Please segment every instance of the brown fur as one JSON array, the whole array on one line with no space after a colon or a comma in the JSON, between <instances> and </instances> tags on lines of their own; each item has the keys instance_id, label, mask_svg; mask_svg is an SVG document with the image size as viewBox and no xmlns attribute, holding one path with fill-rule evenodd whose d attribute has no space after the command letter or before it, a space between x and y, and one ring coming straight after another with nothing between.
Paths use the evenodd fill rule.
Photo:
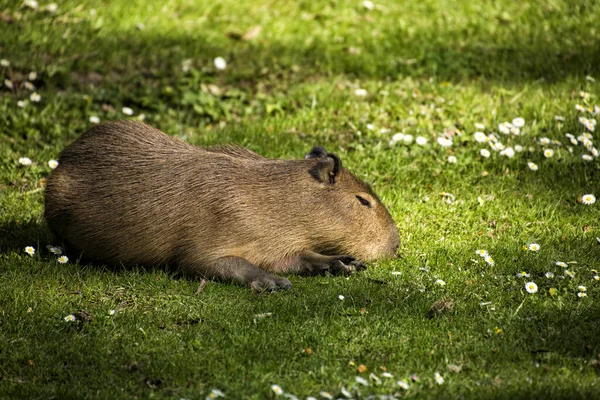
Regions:
<instances>
[{"instance_id":1,"label":"brown fur","mask_svg":"<svg viewBox=\"0 0 600 400\"><path fill-rule=\"evenodd\" d=\"M294 272L317 272L325 270L347 270L354 258L366 260L393 256L399 245L398 233L391 216L368 186L345 169L335 171L335 155L312 153L302 160L278 160L265 158L244 148L228 145L205 149L185 143L142 123L123 121L99 125L89 130L60 154L58 166L49 177L45 194L45 216L51 231L72 250L83 253L84 258L109 263L151 265L174 264L193 274L211 278L230 279L257 287L288 287L290 282L269 273ZM370 201L370 207L363 205L356 196Z\"/></svg>"}]
</instances>

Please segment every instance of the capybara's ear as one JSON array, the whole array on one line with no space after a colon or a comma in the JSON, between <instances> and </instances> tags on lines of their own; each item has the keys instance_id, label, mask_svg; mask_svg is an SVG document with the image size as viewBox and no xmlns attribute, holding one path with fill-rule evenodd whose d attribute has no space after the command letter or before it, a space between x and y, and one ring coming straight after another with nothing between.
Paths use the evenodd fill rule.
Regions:
<instances>
[{"instance_id":1,"label":"capybara's ear","mask_svg":"<svg viewBox=\"0 0 600 400\"><path fill-rule=\"evenodd\" d=\"M311 175L317 180L323 183L334 185L337 179L340 175L342 170L342 164L341 160L336 154L328 153L326 158L320 160L316 166L311 169Z\"/></svg>"},{"instance_id":2,"label":"capybara's ear","mask_svg":"<svg viewBox=\"0 0 600 400\"><path fill-rule=\"evenodd\" d=\"M311 151L311 152L306 154L304 158L306 159L325 158L327 157L327 152L323 147L319 146L315 146Z\"/></svg>"}]
</instances>

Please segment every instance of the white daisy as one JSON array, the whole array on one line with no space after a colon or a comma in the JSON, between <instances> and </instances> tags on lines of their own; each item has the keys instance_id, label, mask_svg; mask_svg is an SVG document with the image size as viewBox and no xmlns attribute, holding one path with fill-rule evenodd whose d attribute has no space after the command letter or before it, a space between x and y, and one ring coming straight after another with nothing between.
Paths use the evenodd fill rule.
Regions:
<instances>
[{"instance_id":1,"label":"white daisy","mask_svg":"<svg viewBox=\"0 0 600 400\"><path fill-rule=\"evenodd\" d=\"M362 4L364 8L366 8L368 10L373 10L374 8L375 7L373 2L368 0L364 0Z\"/></svg>"},{"instance_id":2,"label":"white daisy","mask_svg":"<svg viewBox=\"0 0 600 400\"><path fill-rule=\"evenodd\" d=\"M565 268L568 266L567 263L561 261L557 261L556 260L555 265Z\"/></svg>"},{"instance_id":3,"label":"white daisy","mask_svg":"<svg viewBox=\"0 0 600 400\"><path fill-rule=\"evenodd\" d=\"M7 79L4 80L4 85L9 89L13 89L14 87L14 85L12 81L13 80Z\"/></svg>"},{"instance_id":4,"label":"white daisy","mask_svg":"<svg viewBox=\"0 0 600 400\"><path fill-rule=\"evenodd\" d=\"M554 119L557 121L561 122L565 121L565 117L557 115L556 116L555 114Z\"/></svg>"},{"instance_id":5,"label":"white daisy","mask_svg":"<svg viewBox=\"0 0 600 400\"><path fill-rule=\"evenodd\" d=\"M475 122L474 127L479 130L483 130L485 129L485 125L482 123L476 123Z\"/></svg>"},{"instance_id":6,"label":"white daisy","mask_svg":"<svg viewBox=\"0 0 600 400\"><path fill-rule=\"evenodd\" d=\"M76 317L72 314L70 314L64 317L65 322L72 322L76 321Z\"/></svg>"},{"instance_id":7,"label":"white daisy","mask_svg":"<svg viewBox=\"0 0 600 400\"><path fill-rule=\"evenodd\" d=\"M528 247L529 250L532 251L536 251L536 252L540 250L540 245L536 243L531 243Z\"/></svg>"},{"instance_id":8,"label":"white daisy","mask_svg":"<svg viewBox=\"0 0 600 400\"><path fill-rule=\"evenodd\" d=\"M51 169L55 169L59 165L58 161L54 160L50 160L49 162L48 160L48 165Z\"/></svg>"},{"instance_id":9,"label":"white daisy","mask_svg":"<svg viewBox=\"0 0 600 400\"><path fill-rule=\"evenodd\" d=\"M575 107L576 110L581 112L585 112L585 107L580 104L576 104Z\"/></svg>"},{"instance_id":10,"label":"white daisy","mask_svg":"<svg viewBox=\"0 0 600 400\"><path fill-rule=\"evenodd\" d=\"M407 134L403 136L403 142L406 144L411 144L413 140L413 135Z\"/></svg>"},{"instance_id":11,"label":"white daisy","mask_svg":"<svg viewBox=\"0 0 600 400\"><path fill-rule=\"evenodd\" d=\"M446 284L443 280L439 279L438 278L435 282L435 284L441 286L445 286Z\"/></svg>"},{"instance_id":12,"label":"white daisy","mask_svg":"<svg viewBox=\"0 0 600 400\"><path fill-rule=\"evenodd\" d=\"M333 396L328 392L324 391L321 391L320 394L321 397L326 399L333 400Z\"/></svg>"},{"instance_id":13,"label":"white daisy","mask_svg":"<svg viewBox=\"0 0 600 400\"><path fill-rule=\"evenodd\" d=\"M538 290L538 286L533 282L528 282L525 284L525 288L528 293L536 293Z\"/></svg>"},{"instance_id":14,"label":"white daisy","mask_svg":"<svg viewBox=\"0 0 600 400\"><path fill-rule=\"evenodd\" d=\"M578 292L577 295L580 298L586 297L588 295L584 292Z\"/></svg>"},{"instance_id":15,"label":"white daisy","mask_svg":"<svg viewBox=\"0 0 600 400\"><path fill-rule=\"evenodd\" d=\"M36 102L36 103L41 101L41 96L36 92L35 92L30 95L30 99L32 102Z\"/></svg>"},{"instance_id":16,"label":"white daisy","mask_svg":"<svg viewBox=\"0 0 600 400\"><path fill-rule=\"evenodd\" d=\"M26 104L26 102L22 100L18 100L20 101L17 101L17 106L21 108L24 108Z\"/></svg>"},{"instance_id":17,"label":"white daisy","mask_svg":"<svg viewBox=\"0 0 600 400\"><path fill-rule=\"evenodd\" d=\"M446 137L440 137L437 139L437 143L443 147L448 147L452 146L453 142L452 139L444 138Z\"/></svg>"},{"instance_id":18,"label":"white daisy","mask_svg":"<svg viewBox=\"0 0 600 400\"><path fill-rule=\"evenodd\" d=\"M515 275L518 277L530 277L530 274L529 274L524 271L520 272Z\"/></svg>"},{"instance_id":19,"label":"white daisy","mask_svg":"<svg viewBox=\"0 0 600 400\"><path fill-rule=\"evenodd\" d=\"M518 128L522 128L525 124L525 120L523 118L519 117L512 119L512 125Z\"/></svg>"},{"instance_id":20,"label":"white daisy","mask_svg":"<svg viewBox=\"0 0 600 400\"><path fill-rule=\"evenodd\" d=\"M47 5L45 9L49 12L51 13L55 13L57 10L58 9L58 5L55 3L51 3Z\"/></svg>"},{"instance_id":21,"label":"white daisy","mask_svg":"<svg viewBox=\"0 0 600 400\"><path fill-rule=\"evenodd\" d=\"M25 166L30 166L32 164L32 160L30 158L26 157L22 157L18 159L19 164Z\"/></svg>"},{"instance_id":22,"label":"white daisy","mask_svg":"<svg viewBox=\"0 0 600 400\"><path fill-rule=\"evenodd\" d=\"M586 194L581 197L581 202L586 205L590 205L595 203L596 199L594 195L592 194Z\"/></svg>"},{"instance_id":23,"label":"white daisy","mask_svg":"<svg viewBox=\"0 0 600 400\"><path fill-rule=\"evenodd\" d=\"M28 80L31 81L35 81L37 78L38 77L37 72L33 71L31 71L28 75Z\"/></svg>"},{"instance_id":24,"label":"white daisy","mask_svg":"<svg viewBox=\"0 0 600 400\"><path fill-rule=\"evenodd\" d=\"M543 153L546 158L550 158L554 155L554 151L551 149L545 149Z\"/></svg>"},{"instance_id":25,"label":"white daisy","mask_svg":"<svg viewBox=\"0 0 600 400\"><path fill-rule=\"evenodd\" d=\"M492 257L488 255L489 256L484 257L484 260L488 265L493 266L495 265L495 263Z\"/></svg>"},{"instance_id":26,"label":"white daisy","mask_svg":"<svg viewBox=\"0 0 600 400\"><path fill-rule=\"evenodd\" d=\"M591 155L587 154L583 154L582 157L583 160L588 161L592 161L593 159L593 157Z\"/></svg>"},{"instance_id":27,"label":"white daisy","mask_svg":"<svg viewBox=\"0 0 600 400\"><path fill-rule=\"evenodd\" d=\"M278 385L275 384L271 385L271 390L278 396L282 394L283 394L283 389Z\"/></svg>"},{"instance_id":28,"label":"white daisy","mask_svg":"<svg viewBox=\"0 0 600 400\"><path fill-rule=\"evenodd\" d=\"M447 162L453 164L457 163L457 158L454 156L449 156L447 160Z\"/></svg>"},{"instance_id":29,"label":"white daisy","mask_svg":"<svg viewBox=\"0 0 600 400\"><path fill-rule=\"evenodd\" d=\"M425 137L419 136L416 139L416 143L421 146L423 146L427 144L427 139Z\"/></svg>"},{"instance_id":30,"label":"white daisy","mask_svg":"<svg viewBox=\"0 0 600 400\"><path fill-rule=\"evenodd\" d=\"M406 381L400 380L397 383L397 384L400 388L404 390L408 390L409 389L409 385Z\"/></svg>"},{"instance_id":31,"label":"white daisy","mask_svg":"<svg viewBox=\"0 0 600 400\"><path fill-rule=\"evenodd\" d=\"M477 251L476 249L476 254L482 257L485 257L489 255L488 251L484 249L478 249Z\"/></svg>"},{"instance_id":32,"label":"white daisy","mask_svg":"<svg viewBox=\"0 0 600 400\"><path fill-rule=\"evenodd\" d=\"M214 59L214 64L216 69L217 68L219 70L225 70L227 66L227 64L226 60L222 57L218 57Z\"/></svg>"},{"instance_id":33,"label":"white daisy","mask_svg":"<svg viewBox=\"0 0 600 400\"><path fill-rule=\"evenodd\" d=\"M9 67L10 65L10 61L6 59L0 59L0 66L5 67Z\"/></svg>"},{"instance_id":34,"label":"white daisy","mask_svg":"<svg viewBox=\"0 0 600 400\"><path fill-rule=\"evenodd\" d=\"M532 162L528 162L527 164L530 170L535 171L539 170L538 169L538 165Z\"/></svg>"},{"instance_id":35,"label":"white daisy","mask_svg":"<svg viewBox=\"0 0 600 400\"><path fill-rule=\"evenodd\" d=\"M358 375L355 379L357 383L358 383L364 386L369 386L369 384L367 380L359 376Z\"/></svg>"},{"instance_id":36,"label":"white daisy","mask_svg":"<svg viewBox=\"0 0 600 400\"><path fill-rule=\"evenodd\" d=\"M359 88L355 90L355 95L359 97L364 97L368 95L367 89Z\"/></svg>"},{"instance_id":37,"label":"white daisy","mask_svg":"<svg viewBox=\"0 0 600 400\"><path fill-rule=\"evenodd\" d=\"M581 285L577 287L578 291L582 292L586 292L587 290L588 289L584 286Z\"/></svg>"},{"instance_id":38,"label":"white daisy","mask_svg":"<svg viewBox=\"0 0 600 400\"><path fill-rule=\"evenodd\" d=\"M573 271L566 270L565 269L564 274L567 276L571 278L574 278L575 275Z\"/></svg>"},{"instance_id":39,"label":"white daisy","mask_svg":"<svg viewBox=\"0 0 600 400\"><path fill-rule=\"evenodd\" d=\"M484 143L488 141L489 140L486 134L482 132L475 132L474 137L477 143Z\"/></svg>"},{"instance_id":40,"label":"white daisy","mask_svg":"<svg viewBox=\"0 0 600 400\"><path fill-rule=\"evenodd\" d=\"M520 153L521 152L523 151L523 147L520 145L515 145L514 148L515 151Z\"/></svg>"},{"instance_id":41,"label":"white daisy","mask_svg":"<svg viewBox=\"0 0 600 400\"><path fill-rule=\"evenodd\" d=\"M35 253L35 248L31 246L27 246L26 248L25 246L25 252L31 256L33 256Z\"/></svg>"},{"instance_id":42,"label":"white daisy","mask_svg":"<svg viewBox=\"0 0 600 400\"><path fill-rule=\"evenodd\" d=\"M509 134L512 127L512 126L513 125L508 122L503 122L497 126L500 133L505 134Z\"/></svg>"},{"instance_id":43,"label":"white daisy","mask_svg":"<svg viewBox=\"0 0 600 400\"><path fill-rule=\"evenodd\" d=\"M383 377L388 378L392 378L394 377L393 374L392 374L388 372L383 372L382 375Z\"/></svg>"},{"instance_id":44,"label":"white daisy","mask_svg":"<svg viewBox=\"0 0 600 400\"><path fill-rule=\"evenodd\" d=\"M555 278L553 277L555 276L554 273L550 272L548 272L544 275L549 279Z\"/></svg>"},{"instance_id":45,"label":"white daisy","mask_svg":"<svg viewBox=\"0 0 600 400\"><path fill-rule=\"evenodd\" d=\"M60 264L64 264L68 262L68 260L69 260L67 256L64 255L60 256L57 260Z\"/></svg>"},{"instance_id":46,"label":"white daisy","mask_svg":"<svg viewBox=\"0 0 600 400\"><path fill-rule=\"evenodd\" d=\"M442 385L444 382L445 381L441 374L439 372L435 372L434 377L435 380L438 385Z\"/></svg>"},{"instance_id":47,"label":"white daisy","mask_svg":"<svg viewBox=\"0 0 600 400\"><path fill-rule=\"evenodd\" d=\"M95 124L101 123L100 122L100 118L96 116L90 116L89 118L89 122Z\"/></svg>"},{"instance_id":48,"label":"white daisy","mask_svg":"<svg viewBox=\"0 0 600 400\"><path fill-rule=\"evenodd\" d=\"M122 109L122 113L129 116L133 115L134 113L133 109L132 109L128 107L123 107Z\"/></svg>"},{"instance_id":49,"label":"white daisy","mask_svg":"<svg viewBox=\"0 0 600 400\"><path fill-rule=\"evenodd\" d=\"M543 138L540 138L539 142L540 144L546 146L544 145L549 145L551 143L550 139L546 137L541 137Z\"/></svg>"},{"instance_id":50,"label":"white daisy","mask_svg":"<svg viewBox=\"0 0 600 400\"><path fill-rule=\"evenodd\" d=\"M490 152L486 149L481 149L480 151L480 155L485 158L489 158L490 156Z\"/></svg>"},{"instance_id":51,"label":"white daisy","mask_svg":"<svg viewBox=\"0 0 600 400\"><path fill-rule=\"evenodd\" d=\"M24 85L25 89L30 90L30 91L35 90L35 86L30 82L29 81L25 81L23 84L23 87Z\"/></svg>"},{"instance_id":52,"label":"white daisy","mask_svg":"<svg viewBox=\"0 0 600 400\"><path fill-rule=\"evenodd\" d=\"M509 158L510 158L514 157L515 153L514 149L512 147L508 147L503 150L502 150L500 154Z\"/></svg>"},{"instance_id":53,"label":"white daisy","mask_svg":"<svg viewBox=\"0 0 600 400\"><path fill-rule=\"evenodd\" d=\"M339 295L338 298L343 301L345 298L343 295Z\"/></svg>"},{"instance_id":54,"label":"white daisy","mask_svg":"<svg viewBox=\"0 0 600 400\"><path fill-rule=\"evenodd\" d=\"M116 312L116 310L112 309L110 309L108 314L111 316L115 314Z\"/></svg>"}]
</instances>

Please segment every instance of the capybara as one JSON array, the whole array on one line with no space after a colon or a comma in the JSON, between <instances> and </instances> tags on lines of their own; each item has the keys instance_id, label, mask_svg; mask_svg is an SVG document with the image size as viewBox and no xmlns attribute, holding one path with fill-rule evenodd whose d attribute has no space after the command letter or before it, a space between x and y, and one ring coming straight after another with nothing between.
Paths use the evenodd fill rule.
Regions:
<instances>
[{"instance_id":1,"label":"capybara","mask_svg":"<svg viewBox=\"0 0 600 400\"><path fill-rule=\"evenodd\" d=\"M185 273L210 279L232 280L259 289L291 288L290 281L274 273L300 273L347 272L365 267L362 261L393 257L399 246L399 233L390 214L369 186L343 167L339 157L317 146L301 160L285 160L265 158L245 148L229 145L206 148L194 146L142 123L129 121L101 123L87 131L60 154L58 167L50 174L45 191L45 218L55 237L66 246L67 252L77 252L83 259L112 264L155 266L172 264Z\"/></svg>"}]
</instances>

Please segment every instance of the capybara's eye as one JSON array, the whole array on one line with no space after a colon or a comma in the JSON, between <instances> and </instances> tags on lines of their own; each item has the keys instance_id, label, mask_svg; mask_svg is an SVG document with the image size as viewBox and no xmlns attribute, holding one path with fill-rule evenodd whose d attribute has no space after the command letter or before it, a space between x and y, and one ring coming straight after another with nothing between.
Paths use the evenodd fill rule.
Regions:
<instances>
[{"instance_id":1,"label":"capybara's eye","mask_svg":"<svg viewBox=\"0 0 600 400\"><path fill-rule=\"evenodd\" d=\"M364 198L358 195L356 195L356 197L360 202L363 205L369 208L371 208L372 207L370 202Z\"/></svg>"}]
</instances>

